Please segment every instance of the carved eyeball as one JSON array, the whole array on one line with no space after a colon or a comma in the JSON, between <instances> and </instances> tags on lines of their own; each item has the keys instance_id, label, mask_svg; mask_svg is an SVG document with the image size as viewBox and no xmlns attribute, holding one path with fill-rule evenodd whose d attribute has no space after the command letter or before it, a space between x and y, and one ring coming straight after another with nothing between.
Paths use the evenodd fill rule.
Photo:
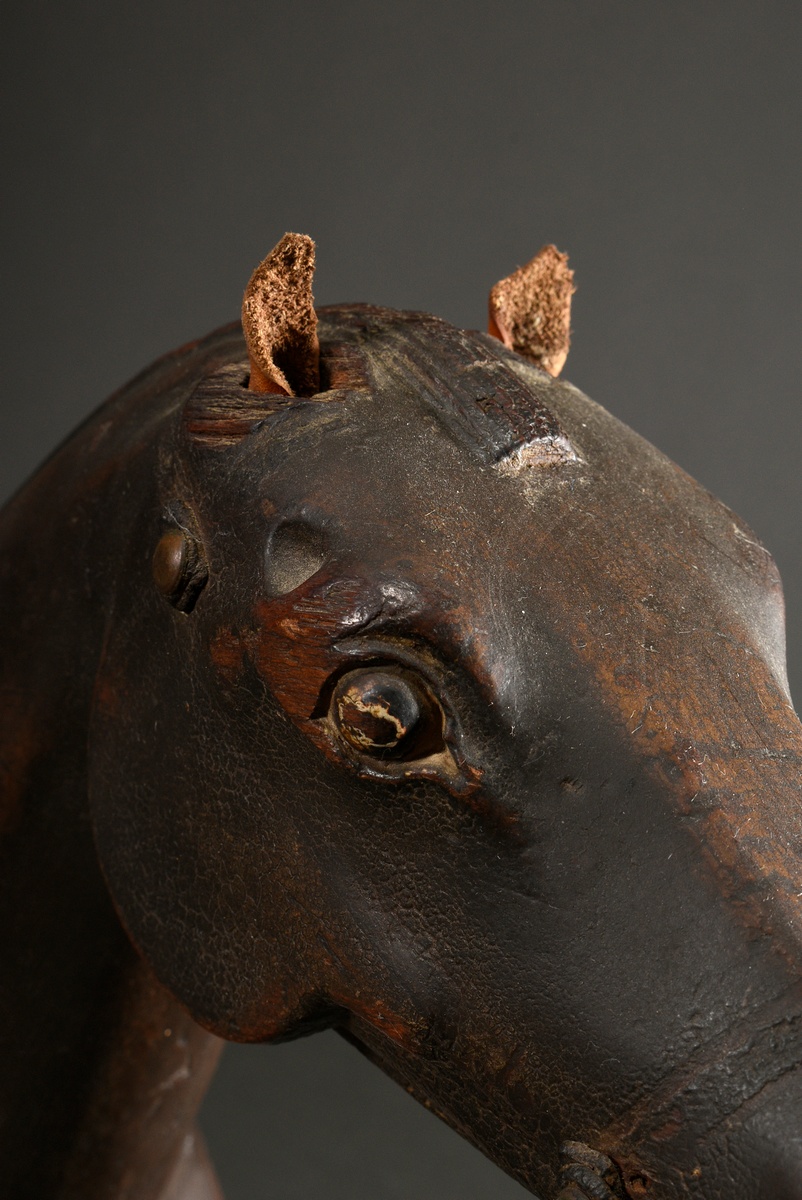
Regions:
<instances>
[{"instance_id":1,"label":"carved eyeball","mask_svg":"<svg viewBox=\"0 0 802 1200\"><path fill-rule=\"evenodd\" d=\"M159 592L179 611L186 613L191 611L207 581L208 573L203 552L196 540L182 528L172 528L165 531L157 544L152 561L153 580Z\"/></svg>"},{"instance_id":2,"label":"carved eyeball","mask_svg":"<svg viewBox=\"0 0 802 1200\"><path fill-rule=\"evenodd\" d=\"M439 753L444 749L443 732L443 712L424 682L412 673L393 666L383 666L354 670L339 678L331 697L329 714L332 723L340 737L352 751L374 758L410 761Z\"/></svg>"}]
</instances>

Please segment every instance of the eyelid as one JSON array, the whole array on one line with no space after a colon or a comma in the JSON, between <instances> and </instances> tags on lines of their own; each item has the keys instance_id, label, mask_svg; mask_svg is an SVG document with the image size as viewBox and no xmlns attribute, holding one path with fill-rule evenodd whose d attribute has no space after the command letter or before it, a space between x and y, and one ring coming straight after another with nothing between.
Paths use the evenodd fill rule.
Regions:
<instances>
[{"instance_id":1,"label":"eyelid","mask_svg":"<svg viewBox=\"0 0 802 1200\"><path fill-rule=\"evenodd\" d=\"M430 685L439 689L443 688L445 674L454 670L453 666L442 659L435 646L426 639L418 636L391 632L378 636L359 633L338 639L333 648L339 653L354 659L383 659L397 662L400 666L419 672Z\"/></svg>"},{"instance_id":2,"label":"eyelid","mask_svg":"<svg viewBox=\"0 0 802 1200\"><path fill-rule=\"evenodd\" d=\"M451 698L467 689L486 708L494 709L500 701L493 672L473 642L467 645L455 639L444 647L441 638L437 643L424 633L413 629L409 625L389 616L371 623L369 629L361 628L338 638L333 647L339 654L351 657L363 655L386 655L411 669L419 671L453 709Z\"/></svg>"}]
</instances>

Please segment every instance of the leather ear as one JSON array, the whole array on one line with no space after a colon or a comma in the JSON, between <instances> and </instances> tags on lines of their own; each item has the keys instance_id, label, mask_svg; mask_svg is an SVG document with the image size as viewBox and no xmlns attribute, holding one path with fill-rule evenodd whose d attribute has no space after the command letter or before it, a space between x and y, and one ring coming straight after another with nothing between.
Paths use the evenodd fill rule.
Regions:
<instances>
[{"instance_id":1,"label":"leather ear","mask_svg":"<svg viewBox=\"0 0 802 1200\"><path fill-rule=\"evenodd\" d=\"M488 332L509 348L529 359L555 377L559 375L567 358L570 342L571 297L575 290L573 282L574 272L567 267L568 257L551 244L544 246L530 262L496 284L490 291Z\"/></svg>"},{"instance_id":2,"label":"leather ear","mask_svg":"<svg viewBox=\"0 0 802 1200\"><path fill-rule=\"evenodd\" d=\"M319 388L319 345L317 335L317 319L313 304L312 285L315 262L315 245L310 237L287 232L253 274L245 291L242 309L242 323L250 359L249 387L252 391L277 393L289 396L314 394Z\"/></svg>"}]
</instances>

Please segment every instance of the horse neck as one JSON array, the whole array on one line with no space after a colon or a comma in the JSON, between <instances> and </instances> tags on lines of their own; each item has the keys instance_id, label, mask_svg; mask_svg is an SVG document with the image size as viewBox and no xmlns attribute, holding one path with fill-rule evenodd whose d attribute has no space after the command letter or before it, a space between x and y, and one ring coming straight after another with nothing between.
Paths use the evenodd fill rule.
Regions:
<instances>
[{"instance_id":1,"label":"horse neck","mask_svg":"<svg viewBox=\"0 0 802 1200\"><path fill-rule=\"evenodd\" d=\"M92 453L100 416L66 446L0 516L0 920L0 1176L8 1198L157 1200L199 1184L192 1135L194 1117L222 1044L196 1026L160 986L134 952L114 912L94 850L87 801L87 723L114 570L114 536L103 526L109 510L109 489L121 466L118 458ZM185 1186L169 1179L182 1157Z\"/></svg>"}]
</instances>

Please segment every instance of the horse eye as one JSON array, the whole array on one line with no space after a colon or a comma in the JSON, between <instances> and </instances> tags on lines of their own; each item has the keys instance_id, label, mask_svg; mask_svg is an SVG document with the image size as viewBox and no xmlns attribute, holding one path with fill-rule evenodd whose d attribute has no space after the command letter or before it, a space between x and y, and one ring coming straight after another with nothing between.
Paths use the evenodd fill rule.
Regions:
<instances>
[{"instance_id":1,"label":"horse eye","mask_svg":"<svg viewBox=\"0 0 802 1200\"><path fill-rule=\"evenodd\" d=\"M184 529L172 528L163 533L155 549L152 561L152 574L157 590L177 609L185 613L190 612L207 581L208 571L201 547Z\"/></svg>"},{"instance_id":2,"label":"horse eye","mask_svg":"<svg viewBox=\"0 0 802 1200\"><path fill-rule=\"evenodd\" d=\"M412 673L392 666L359 669L349 672L338 680L331 697L329 713L332 724L341 738L351 750L375 759L403 761L411 761L443 751L443 712L425 683Z\"/></svg>"}]
</instances>

